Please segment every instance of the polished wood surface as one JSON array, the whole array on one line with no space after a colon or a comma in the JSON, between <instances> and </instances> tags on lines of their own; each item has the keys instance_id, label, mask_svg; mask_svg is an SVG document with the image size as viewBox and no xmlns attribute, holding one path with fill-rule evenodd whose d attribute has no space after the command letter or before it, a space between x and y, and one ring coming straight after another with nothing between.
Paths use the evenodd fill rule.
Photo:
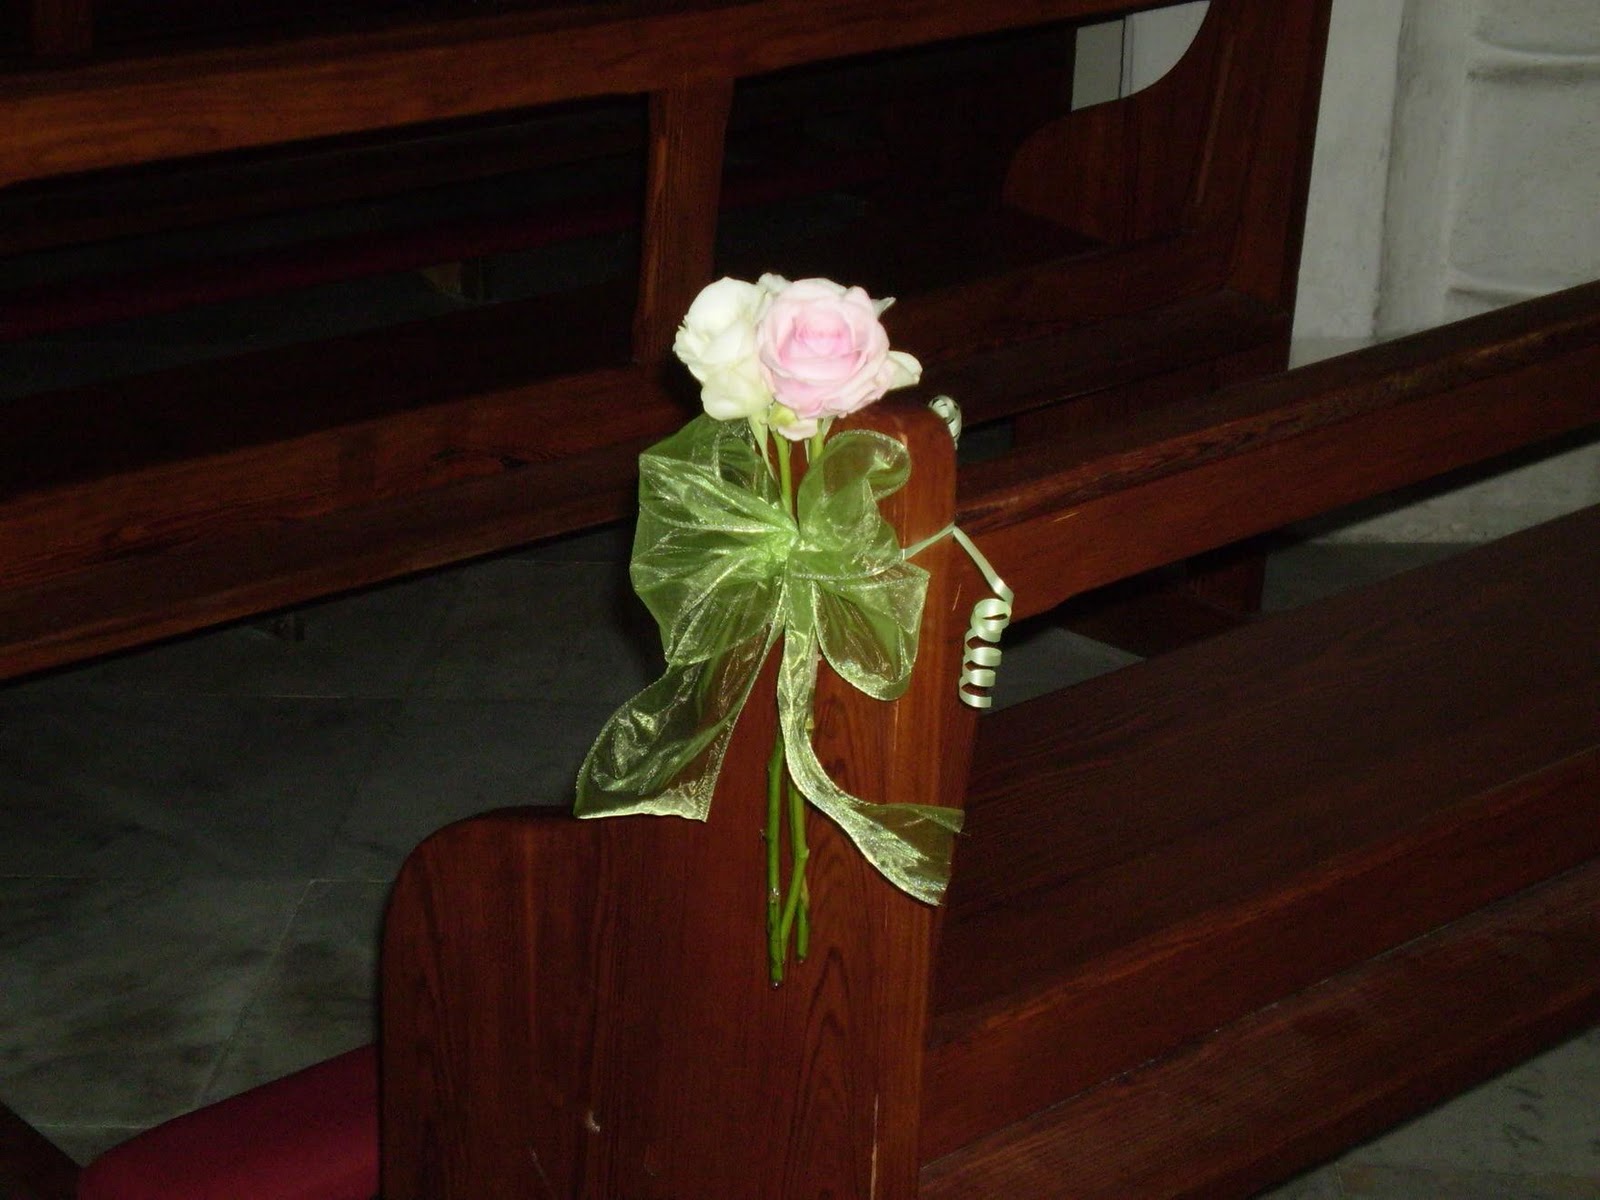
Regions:
<instances>
[{"instance_id":1,"label":"polished wood surface","mask_svg":"<svg viewBox=\"0 0 1600 1200\"><path fill-rule=\"evenodd\" d=\"M692 87L683 87L652 93L650 104L650 144L645 221L646 242L642 250L638 300L634 315L633 352L638 361L657 361L671 349L674 332L698 292L713 275L713 263L727 122L733 99L733 80L723 79Z\"/></svg>"},{"instance_id":2,"label":"polished wood surface","mask_svg":"<svg viewBox=\"0 0 1600 1200\"><path fill-rule=\"evenodd\" d=\"M1329 975L1600 853L1600 694L1600 509L1593 509L1420 571L1240 630L999 714L981 725L958 875L951 891L935 985L933 1045L923 1138L931 1157L953 1150L1002 1118L1018 1119Z\"/></svg>"},{"instance_id":3,"label":"polished wood surface","mask_svg":"<svg viewBox=\"0 0 1600 1200\"><path fill-rule=\"evenodd\" d=\"M582 821L536 813L503 813L453 826L430 840L407 862L391 902L384 949L384 1195L395 1200L528 1194L536 1179L551 1195L762 1198L808 1195L914 1197L919 1163L916 1129L934 912L885 882L828 821L812 814L810 879L815 900L811 955L775 990L767 978L761 840L765 768L774 727L771 664L734 736L709 823L650 817ZM902 702L862 704L835 680L821 688L816 706L818 755L843 786L874 800L927 802L958 787L962 759L922 754L931 737L960 747L966 714L950 689L917 689ZM885 506L904 537L917 538L945 527L953 504L953 452L943 426L926 411L900 409L874 414L873 425L904 435L914 451L920 487ZM926 615L930 666L946 671L959 638L949 626L957 572L941 568Z\"/></svg>"},{"instance_id":4,"label":"polished wood surface","mask_svg":"<svg viewBox=\"0 0 1600 1200\"><path fill-rule=\"evenodd\" d=\"M1600 866L1593 862L1308 989L1155 1062L1108 1080L1072 1099L930 1165L922 1175L921 1200L978 1200L999 1195L1022 1200L1126 1200L1148 1197L1224 1200L1247 1196L1413 1115L1431 1098L1451 1096L1600 1018L1600 993L1594 966L1600 953Z\"/></svg>"},{"instance_id":5,"label":"polished wood surface","mask_svg":"<svg viewBox=\"0 0 1600 1200\"><path fill-rule=\"evenodd\" d=\"M658 381L658 368L686 302L723 264L714 237L728 206L727 138L803 125L809 97L857 96L923 151L940 146L925 124L941 116L937 71L968 62L984 81L1015 60L1002 109L955 122L963 156L992 134L989 165L930 164L967 188L994 192L970 212L904 186L917 167L896 158L856 227L840 231L828 269L898 297L890 334L925 360L928 386L960 394L973 422L1014 420L1019 442L1113 421L1282 364L1289 329L1288 297L1246 284L1241 264L1292 257L1292 231L1271 224L1272 211L1299 211L1314 105L1252 82L1235 57L1269 47L1275 71L1313 78L1327 0L1219 0L1197 49L1162 90L1163 104L1209 115L1189 132L1229 152L1157 154L1149 138L1134 148L1139 170L1114 169L1128 212L1152 204L1150 188L1198 219L1171 226L1134 221L1103 245L1068 223L1077 213L1030 214L1006 198L1027 180L1040 189L1080 151L1028 149L1030 122L1056 122L1049 86L1067 60L1062 34L933 48L919 56L834 65L854 54L1120 10L1121 5L1081 2L831 8L768 0L731 6L581 6L36 71L0 83L0 111L55 148L17 148L30 176L307 138L339 128L376 135L398 122L630 91L647 93L651 119L638 275L593 288L0 405L7 461L0 490L0 544L10 568L0 606L0 672L28 672L388 577L627 514L629 466L641 445L676 425L691 408ZM397 186L430 148L456 154L427 127L413 144L342 148ZM510 165L517 147L489 128L463 133ZM751 195L819 186L782 173L750 180ZM606 154L629 154L626 120L601 124ZM254 167L226 157L205 161L240 190ZM574 153L559 120L553 145L527 149L524 158ZM422 77L459 79L452 89L413 86ZM172 110L206 114L195 123L166 120ZM16 322L64 317L21 308ZM1263 162L1238 146L1284 150ZM290 142L314 163L321 143ZM818 62L819 74L773 70ZM1004 158L1022 144L1002 188ZM95 288L58 301L80 307Z\"/></svg>"},{"instance_id":6,"label":"polished wood surface","mask_svg":"<svg viewBox=\"0 0 1600 1200\"><path fill-rule=\"evenodd\" d=\"M1187 625L1191 648L978 725L952 686L978 574L944 541L919 559L934 572L917 685L887 706L825 680L817 701L819 754L842 784L875 799L972 804L943 917L896 893L820 818L810 820L818 914L812 957L775 993L765 977L758 802L773 713L754 702L737 734L710 823L498 813L442 830L405 865L386 925L383 980L385 1193L390 1199L531 1194L632 1198L1199 1195L1269 1182L1593 1016L1594 983L1562 964L1590 945L1596 821L1596 521L1591 512L1301 615L1246 620L1253 566L1230 549L1193 572L1220 617ZM0 475L0 676L24 674L627 515L639 451L694 410L661 360L688 297L739 254L718 241L732 142L745 78L881 50L1142 8L1108 0L1003 0L990 4L753 2L591 5L33 70L0 83L0 180L21 180L405 127L605 95L648 98L640 265L610 286L0 405L8 469ZM972 173L996 191L969 226L934 205L903 218L874 170L861 176L867 215L839 237L845 278L901 293L889 330L980 423L1010 422L1009 449L954 476L948 439L930 416L890 404L869 416L912 444L917 471L890 513L907 542L960 519L1032 612L1330 508L1593 427L1600 418L1600 284L1281 376L1284 363L1327 0L1215 0L1196 46L1170 77L1125 104L1059 114L1032 76L999 124L1010 161ZM1233 1105L1183 1118L1169 1097L1202 1087ZM1518 979L1501 968L1540 940L1563 949ZM1479 1000L1455 1023L1433 1014L1464 990Z\"/></svg>"},{"instance_id":7,"label":"polished wood surface","mask_svg":"<svg viewBox=\"0 0 1600 1200\"><path fill-rule=\"evenodd\" d=\"M1593 425L1600 417L1600 397L1589 383L1600 369L1600 284L1591 284L1256 382L1240 384L1190 405L1147 413L1067 444L1045 444L974 466L964 474L958 508L962 525L980 537L1018 591L1018 615L1041 612L1080 592L1355 501ZM1050 530L1068 520L1080 552L1065 561L1055 555ZM1169 514L1159 529L1149 523L1152 508Z\"/></svg>"},{"instance_id":8,"label":"polished wood surface","mask_svg":"<svg viewBox=\"0 0 1600 1200\"><path fill-rule=\"evenodd\" d=\"M208 51L15 76L0 91L0 117L17 132L0 147L0 182L483 114L591 96L662 91L685 81L756 74L809 62L1053 21L1114 15L1139 6L1120 0L994 0L981 6L922 0L886 0L866 7L853 0L759 0L740 4L693 3L580 5L548 12L512 14L250 48ZM451 80L449 88L417 86L426 80ZM172 112L196 114L192 121L172 122Z\"/></svg>"}]
</instances>

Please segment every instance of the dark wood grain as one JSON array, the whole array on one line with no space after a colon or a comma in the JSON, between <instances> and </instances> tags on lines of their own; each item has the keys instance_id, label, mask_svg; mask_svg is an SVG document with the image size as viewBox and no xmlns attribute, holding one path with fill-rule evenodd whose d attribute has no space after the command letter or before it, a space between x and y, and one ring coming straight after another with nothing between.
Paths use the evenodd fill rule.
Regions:
<instances>
[{"instance_id":1,"label":"dark wood grain","mask_svg":"<svg viewBox=\"0 0 1600 1200\"><path fill-rule=\"evenodd\" d=\"M644 139L642 104L621 100L597 101L568 111L497 115L463 128L427 127L381 137L359 135L333 143L291 144L193 162L181 170L131 169L40 181L0 191L0 253L13 254L360 200L534 170L604 155L639 151Z\"/></svg>"},{"instance_id":2,"label":"dark wood grain","mask_svg":"<svg viewBox=\"0 0 1600 1200\"><path fill-rule=\"evenodd\" d=\"M384 958L385 1195L396 1199L520 1194L759 1198L808 1195L914 1197L918 1167L916 1126L933 912L887 885L826 819L812 818L813 953L775 991L767 980L761 843L764 767L774 728L770 668L741 717L709 823L646 817L578 822L565 817L501 814L451 827L426 844L403 870L388 917ZM958 787L947 761L918 753L946 717L960 720L951 677L891 706L828 683L816 702L818 755L845 787L882 801L926 800ZM907 538L944 528L953 504L953 452L943 427L926 412L875 413L873 424L903 432L913 444L922 485L890 508ZM918 669L948 669L950 605L940 601L927 609L938 647Z\"/></svg>"},{"instance_id":3,"label":"dark wood grain","mask_svg":"<svg viewBox=\"0 0 1600 1200\"><path fill-rule=\"evenodd\" d=\"M5 81L0 109L70 155L109 153L103 165L351 131L370 136L408 122L638 90L654 96L653 163L641 274L617 288L570 294L11 403L0 410L9 458L0 486L0 543L19 606L6 641L34 668L243 614L242 603L296 604L313 578L354 586L377 581L375 564L447 561L426 517L411 551L358 555L365 569L311 568L320 547L348 547L361 527L406 539L398 518L429 510L428 494L504 471L582 490L585 469L613 481L644 438L667 431L684 412L648 370L622 376L612 370L630 356L656 363L694 290L709 278L732 77L1129 6L1039 1L978 8L902 0L886 9L766 0L755 4L555 9L25 74ZM968 226L900 220L902 236L924 230L934 287L904 297L888 316L895 341L924 357L930 385L956 391L978 422L1074 405L1081 423L1175 401L1240 369L1274 363L1289 330L1285 306L1225 289L1246 219L1137 231L1148 238L1084 254L1080 232L1003 207L970 223L1003 231L994 254L966 255ZM1209 112L1206 138L1248 144L1294 114L1255 98L1207 47L1221 37L1275 38L1277 65L1316 57L1316 39L1303 33L1320 0L1300 0L1281 30L1272 6L1228 0L1177 77L1183 112ZM751 90L750 129L797 121L820 89L829 112L843 101L823 86L837 74L848 92L882 104L884 83L867 65L781 75ZM1061 55L1055 35L1017 91L1022 110L983 114L974 127L1002 129L1008 146L1052 110L1045 87ZM1254 161L1172 150L1159 187L1194 197ZM543 509L572 521L611 519L625 511L604 482L592 496L549 495ZM502 523L488 486L451 493L489 529L565 531L553 517ZM33 147L22 152L35 176L96 165ZM74 636L59 617L125 596ZM1286 188L1307 141L1265 175ZM79 286L61 300L81 317L98 294ZM496 548L456 523L462 554ZM187 278L156 299L164 305L195 298ZM921 60L887 62L891 77L915 79ZM131 298L113 284L97 297L118 313ZM242 287L220 263L201 286ZM217 602L171 582L208 579ZM288 575L269 581L251 563L279 563ZM376 165L398 183L410 158ZM627 131L601 121L613 150ZM1154 142L1146 140L1140 160L1155 170Z\"/></svg>"},{"instance_id":4,"label":"dark wood grain","mask_svg":"<svg viewBox=\"0 0 1600 1200\"><path fill-rule=\"evenodd\" d=\"M41 581L0 590L0 677L12 677L298 603L310 598L365 586L622 517L629 511L637 480L637 455L653 437L518 470L473 478L389 502L298 520L269 520L232 529L226 537L163 550L156 556L129 555Z\"/></svg>"},{"instance_id":5,"label":"dark wood grain","mask_svg":"<svg viewBox=\"0 0 1600 1200\"><path fill-rule=\"evenodd\" d=\"M979 7L914 0L891 0L865 7L850 0L761 0L746 4L607 5L498 16L227 51L207 51L16 77L6 82L0 107L6 125L17 132L0 147L0 180L8 181L454 118L592 96L660 91L690 80L757 75L802 63L1052 21L1109 15L1141 6L1117 0L1001 0ZM174 123L172 113L190 114L190 119Z\"/></svg>"},{"instance_id":6,"label":"dark wood grain","mask_svg":"<svg viewBox=\"0 0 1600 1200\"><path fill-rule=\"evenodd\" d=\"M935 982L934 1046L923 1137L933 1156L957 1147L997 1121L1024 1115L1374 953L1600 853L1600 599L1600 510L1593 510L1355 594L1342 596L1003 713L981 727L965 841ZM1523 616L1558 598L1537 622Z\"/></svg>"},{"instance_id":7,"label":"dark wood grain","mask_svg":"<svg viewBox=\"0 0 1600 1200\"><path fill-rule=\"evenodd\" d=\"M1036 1194L1181 1195L1255 1185L1593 1015L1594 987L1562 955L1593 953L1591 861L1599 846L1594 512L1356 597L1259 623L985 724L979 745L954 689L967 610L982 588L947 540L919 559L934 571L917 685L895 705L868 702L825 673L816 704L818 754L845 787L874 799L962 804L976 753L971 822L944 918L895 892L824 819L813 816L814 953L775 993L766 982L759 827L772 706L753 702L737 732L710 822L500 813L451 826L410 858L396 887L384 941L384 1192L393 1199L504 1196L897 1197ZM0 423L15 464L0 484L0 675L27 672L563 532L627 512L637 451L689 412L654 369L689 298L710 276L734 81L814 62L1145 7L1102 0L684 2L568 7L28 72L0 84L0 181L23 180L414 126L602 96L652 97L651 162L641 273L620 287L4 405ZM927 414L890 404L865 418L913 446L914 485L887 507L907 542L960 518L1019 592L1022 613L1295 519L1590 425L1600 418L1600 284L1210 397L1284 361L1327 0L1215 0L1196 45L1169 77L1130 102L1063 116L1044 93L1057 63L1019 87L1019 105L951 133L969 152L977 127L1017 144L1000 201L968 227L929 207L898 232L951 247L909 267L890 333L980 420L1014 419L1015 450L966 472L957 505L949 440ZM906 255L867 222L838 244L841 274ZM1572 867L1587 881L1469 913ZM1461 1022L1430 1022L1432 1008L1484 977ZM796 121L804 91L776 89L759 120ZM1531 979L1493 970L1507 944L1538 962ZM1216 1114L1172 1109L1202 1079ZM845 163L826 183L882 181ZM1443 924L1433 943L1391 948Z\"/></svg>"},{"instance_id":8,"label":"dark wood grain","mask_svg":"<svg viewBox=\"0 0 1600 1200\"><path fill-rule=\"evenodd\" d=\"M1586 286L1255 383L1240 384L1190 405L1153 411L1067 445L1040 445L972 468L962 479L961 517L1018 592L1018 614L1041 612L1076 593L1318 513L1591 425L1600 418L1600 399L1588 384L1600 366L1600 284ZM1053 552L1058 530L1070 533L1078 552L1064 561ZM1146 514L1157 509L1167 515L1160 528L1151 528Z\"/></svg>"},{"instance_id":9,"label":"dark wood grain","mask_svg":"<svg viewBox=\"0 0 1600 1200\"><path fill-rule=\"evenodd\" d=\"M1309 180L1311 135L1315 125L1329 6L1317 0L1267 6L1244 0L1219 0L1211 5L1194 43L1174 69L1156 83L1122 102L1092 106L1040 127L1016 155L1007 184L1008 202L1118 246L1199 229L1224 230L1234 245L1230 263L1217 282L1286 310L1292 304L1299 257L1300 227ZM1264 62L1278 64L1272 71L1257 69Z\"/></svg>"},{"instance_id":10,"label":"dark wood grain","mask_svg":"<svg viewBox=\"0 0 1600 1200\"><path fill-rule=\"evenodd\" d=\"M650 100L650 151L638 298L634 313L633 352L637 361L650 362L662 357L671 346L675 329L698 291L711 280L723 172L724 142L733 93L731 78L653 93Z\"/></svg>"},{"instance_id":11,"label":"dark wood grain","mask_svg":"<svg viewBox=\"0 0 1600 1200\"><path fill-rule=\"evenodd\" d=\"M922 1200L983 1200L1000 1195L1025 1200L1163 1200L1235 1197L1252 1194L1520 1061L1569 1031L1600 1018L1600 867L1592 863L1295 995L1158 1062L1106 1082L1067 1102L930 1165L922 1175Z\"/></svg>"}]
</instances>

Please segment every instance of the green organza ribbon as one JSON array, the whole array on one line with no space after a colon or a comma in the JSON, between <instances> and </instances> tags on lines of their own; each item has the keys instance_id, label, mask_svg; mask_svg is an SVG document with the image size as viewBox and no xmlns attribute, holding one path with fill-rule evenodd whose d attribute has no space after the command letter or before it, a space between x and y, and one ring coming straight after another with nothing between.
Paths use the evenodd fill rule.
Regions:
<instances>
[{"instance_id":1,"label":"green organza ribbon","mask_svg":"<svg viewBox=\"0 0 1600 1200\"><path fill-rule=\"evenodd\" d=\"M911 466L903 445L868 431L845 431L829 439L799 486L793 520L746 426L700 417L641 456L640 514L631 566L634 587L660 626L668 666L663 676L619 709L603 727L580 771L575 812L582 817L646 814L706 819L732 729L768 653L781 634L784 644L777 689L780 726L792 780L811 802L833 819L891 882L921 900L937 904L947 884L953 839L963 819L960 810L941 806L869 803L838 788L817 759L810 739L819 654L851 685L880 700L902 695L914 664L928 575L905 560L894 530L881 516L877 503L904 485Z\"/></svg>"}]
</instances>

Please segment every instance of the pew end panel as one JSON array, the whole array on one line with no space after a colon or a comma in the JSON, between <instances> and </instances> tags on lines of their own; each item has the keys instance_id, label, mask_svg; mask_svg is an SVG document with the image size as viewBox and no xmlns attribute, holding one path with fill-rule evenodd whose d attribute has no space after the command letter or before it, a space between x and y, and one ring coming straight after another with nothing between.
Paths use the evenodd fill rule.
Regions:
<instances>
[{"instance_id":1,"label":"pew end panel","mask_svg":"<svg viewBox=\"0 0 1600 1200\"><path fill-rule=\"evenodd\" d=\"M508 811L450 826L413 853L397 882L386 924L382 1000L385 1196L437 1198L511 1194L537 1176L554 1195L761 1197L822 1194L914 1197L920 1164L917 1122L936 911L898 891L819 813L808 816L813 917L810 955L775 989L767 971L763 841L766 767L775 727L771 662L740 718L707 824L665 817L591 819ZM918 557L933 573L918 669L946 677L949 688L915 688L898 702L864 704L826 671L815 706L818 758L843 787L873 800L959 803L974 716L956 698L964 579L947 538ZM887 404L864 419L911 446L915 485L886 502L887 514L911 541L947 528L954 504L954 449L942 421L916 407Z\"/></svg>"}]
</instances>

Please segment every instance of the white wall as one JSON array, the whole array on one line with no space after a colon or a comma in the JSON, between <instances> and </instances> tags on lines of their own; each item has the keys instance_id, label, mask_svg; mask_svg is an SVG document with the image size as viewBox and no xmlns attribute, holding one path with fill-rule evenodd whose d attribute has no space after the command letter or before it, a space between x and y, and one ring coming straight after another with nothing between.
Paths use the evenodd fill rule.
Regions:
<instances>
[{"instance_id":1,"label":"white wall","mask_svg":"<svg viewBox=\"0 0 1600 1200\"><path fill-rule=\"evenodd\" d=\"M1384 249L1384 214L1389 178L1403 6L1398 0L1335 0L1330 25L1328 55L1316 136L1296 313L1296 356L1301 362L1362 347L1374 341Z\"/></svg>"},{"instance_id":2,"label":"white wall","mask_svg":"<svg viewBox=\"0 0 1600 1200\"><path fill-rule=\"evenodd\" d=\"M1308 362L1600 276L1600 0L1334 0L1297 304L1295 358ZM1600 501L1600 446L1596 444L1455 492L1347 525L1330 536L1348 540L1481 540ZM1098 27L1080 43L1078 103L1097 102L1147 86L1177 62L1205 14L1206 4L1185 4Z\"/></svg>"},{"instance_id":3,"label":"white wall","mask_svg":"<svg viewBox=\"0 0 1600 1200\"><path fill-rule=\"evenodd\" d=\"M1600 277L1600 0L1336 0L1330 48L1296 330L1303 352L1338 348L1339 339L1361 335L1357 291L1341 317L1339 246L1358 248L1359 274L1376 285L1369 332L1382 340ZM1594 445L1347 526L1332 535L1345 540L1470 541L1494 537L1600 500L1600 445ZM1349 91L1378 84L1367 77L1385 60L1395 64L1392 116ZM1381 206L1356 178L1387 140L1386 185ZM1369 270L1370 235L1341 230L1340 214L1376 233L1381 250L1375 276Z\"/></svg>"}]
</instances>

